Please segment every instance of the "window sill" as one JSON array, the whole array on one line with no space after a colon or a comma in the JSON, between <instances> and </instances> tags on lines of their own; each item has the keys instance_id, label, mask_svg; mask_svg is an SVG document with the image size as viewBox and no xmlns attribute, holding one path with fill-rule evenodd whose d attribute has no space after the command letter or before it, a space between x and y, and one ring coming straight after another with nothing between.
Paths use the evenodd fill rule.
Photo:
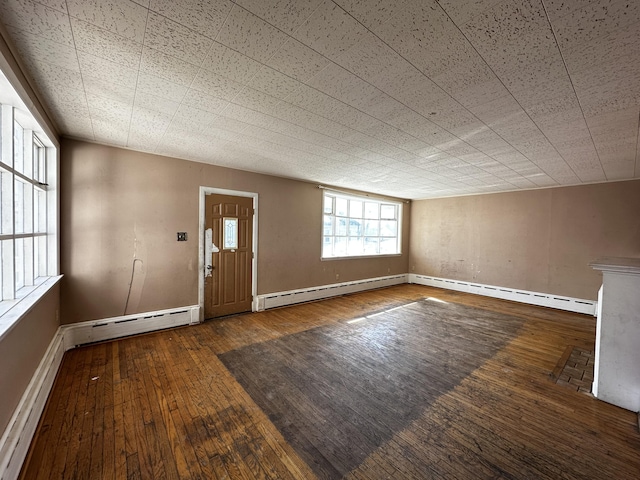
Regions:
<instances>
[{"instance_id":1,"label":"window sill","mask_svg":"<svg viewBox=\"0 0 640 480\"><path fill-rule=\"evenodd\" d=\"M396 253L392 254L386 254L366 255L362 255L327 257L321 257L321 261L345 260L358 259L369 259L382 258L397 257L401 257L403 253Z\"/></svg>"},{"instance_id":2,"label":"window sill","mask_svg":"<svg viewBox=\"0 0 640 480\"><path fill-rule=\"evenodd\" d=\"M61 279L62 275L49 277L47 279L21 298L0 302L0 307L3 313L0 316L0 341L9 333L22 317L28 313Z\"/></svg>"}]
</instances>

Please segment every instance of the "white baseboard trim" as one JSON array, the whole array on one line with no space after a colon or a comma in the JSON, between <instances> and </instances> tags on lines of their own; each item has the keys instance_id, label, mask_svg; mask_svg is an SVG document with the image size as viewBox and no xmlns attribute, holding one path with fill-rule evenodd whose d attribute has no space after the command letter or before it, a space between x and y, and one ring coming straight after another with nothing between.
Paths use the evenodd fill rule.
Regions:
<instances>
[{"instance_id":1,"label":"white baseboard trim","mask_svg":"<svg viewBox=\"0 0 640 480\"><path fill-rule=\"evenodd\" d=\"M39 421L44 409L65 352L83 344L114 339L136 334L145 333L177 326L199 323L199 306L178 308L79 323L59 327L21 399L8 426L0 440L0 480L14 480L18 478Z\"/></svg>"},{"instance_id":2,"label":"white baseboard trim","mask_svg":"<svg viewBox=\"0 0 640 480\"><path fill-rule=\"evenodd\" d=\"M136 334L145 333L168 328L199 323L199 305L157 311L90 321L60 326L63 332L65 351L85 344L115 339Z\"/></svg>"},{"instance_id":3,"label":"white baseboard trim","mask_svg":"<svg viewBox=\"0 0 640 480\"><path fill-rule=\"evenodd\" d=\"M267 309L338 296L346 294L406 283L408 282L408 274L401 274L339 283L287 291L270 293L258 296L258 311Z\"/></svg>"},{"instance_id":4,"label":"white baseboard trim","mask_svg":"<svg viewBox=\"0 0 640 480\"><path fill-rule=\"evenodd\" d=\"M13 480L18 478L26 456L51 390L65 351L62 333L59 327L25 391L11 420L0 441L0 480Z\"/></svg>"},{"instance_id":5,"label":"white baseboard trim","mask_svg":"<svg viewBox=\"0 0 640 480\"><path fill-rule=\"evenodd\" d=\"M422 275L413 274L409 274L409 283L419 284L486 296L519 302L533 305L553 308L572 312L592 315L596 315L597 302L595 301L516 289L505 287L495 286Z\"/></svg>"}]
</instances>

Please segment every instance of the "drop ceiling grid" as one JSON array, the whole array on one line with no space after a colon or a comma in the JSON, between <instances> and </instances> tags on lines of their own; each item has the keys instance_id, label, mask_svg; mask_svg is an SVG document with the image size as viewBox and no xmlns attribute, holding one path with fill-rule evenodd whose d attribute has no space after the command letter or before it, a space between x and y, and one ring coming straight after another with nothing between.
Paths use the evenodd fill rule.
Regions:
<instances>
[{"instance_id":1,"label":"drop ceiling grid","mask_svg":"<svg viewBox=\"0 0 640 480\"><path fill-rule=\"evenodd\" d=\"M464 26L488 18L502 28L510 27L494 13L512 11L513 2L412 1L245 0L216 2L213 10L202 10L204 4L195 0L122 2L67 0L7 0L0 9L8 33L59 124L72 136L127 146L124 134L131 137L130 147L256 171L262 171L327 183L336 178L347 188L352 177L365 190L414 198L602 181L604 172L613 179L638 176L638 125L638 6L619 1L606 2L610 15L599 18L600 0L572 5L553 0L518 2L537 21L515 24L529 30L527 39L505 43L513 51L508 57L497 55L504 42L480 55L482 41L471 42L462 34ZM561 45L543 43L541 9L545 9ZM340 87L318 81L338 68L347 72ZM416 39L439 39L436 46L425 50ZM497 101L517 97L516 110ZM594 65L590 51L607 60ZM402 27L413 22L420 27L418 33ZM537 68L548 75L528 77ZM128 130L123 124L128 113L131 120ZM592 140L592 148L585 147L584 138ZM529 62L514 62L522 56Z\"/></svg>"}]
</instances>

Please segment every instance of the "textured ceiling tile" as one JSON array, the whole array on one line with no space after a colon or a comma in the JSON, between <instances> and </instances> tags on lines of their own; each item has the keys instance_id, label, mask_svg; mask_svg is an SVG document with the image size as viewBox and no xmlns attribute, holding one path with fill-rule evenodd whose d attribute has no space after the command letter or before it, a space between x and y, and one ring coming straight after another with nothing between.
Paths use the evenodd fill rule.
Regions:
<instances>
[{"instance_id":1,"label":"textured ceiling tile","mask_svg":"<svg viewBox=\"0 0 640 480\"><path fill-rule=\"evenodd\" d=\"M99 0L66 0L69 15L130 39L138 43L142 43L144 36L148 10L145 8L133 2L125 0L107 2Z\"/></svg>"},{"instance_id":2,"label":"textured ceiling tile","mask_svg":"<svg viewBox=\"0 0 640 480\"><path fill-rule=\"evenodd\" d=\"M272 95L253 89L249 87L244 87L232 101L233 103L241 105L253 110L264 113L270 113L274 111L275 107L279 104L280 100Z\"/></svg>"},{"instance_id":3,"label":"textured ceiling tile","mask_svg":"<svg viewBox=\"0 0 640 480\"><path fill-rule=\"evenodd\" d=\"M376 33L397 52L421 71L431 77L469 61L471 57L475 54L467 41L453 23L434 1L414 2L401 11L388 22L382 25Z\"/></svg>"},{"instance_id":4,"label":"textured ceiling tile","mask_svg":"<svg viewBox=\"0 0 640 480\"><path fill-rule=\"evenodd\" d=\"M639 95L638 88L634 82L624 77L624 79L617 79L609 84L592 86L581 90L578 95L582 107L586 116L589 117L599 115L605 113L623 110L637 106Z\"/></svg>"},{"instance_id":5,"label":"textured ceiling tile","mask_svg":"<svg viewBox=\"0 0 640 480\"><path fill-rule=\"evenodd\" d=\"M608 181L621 180L633 178L635 170L635 148L630 149L626 149L623 151L614 151L610 152L612 158L611 162L603 162L603 168L605 172L606 178Z\"/></svg>"},{"instance_id":6,"label":"textured ceiling tile","mask_svg":"<svg viewBox=\"0 0 640 480\"><path fill-rule=\"evenodd\" d=\"M95 141L112 145L121 146L126 146L128 135L128 128L120 127L108 117L103 117L92 120L92 125L95 138Z\"/></svg>"},{"instance_id":7,"label":"textured ceiling tile","mask_svg":"<svg viewBox=\"0 0 640 480\"><path fill-rule=\"evenodd\" d=\"M130 69L111 61L86 53L78 52L78 59L83 77L91 76L97 78L101 78L105 81L130 88L134 89L136 85L138 73L137 69Z\"/></svg>"},{"instance_id":8,"label":"textured ceiling tile","mask_svg":"<svg viewBox=\"0 0 640 480\"><path fill-rule=\"evenodd\" d=\"M578 120L583 121L583 115L579 103L575 95L572 93L567 95L546 100L526 108L527 113L536 123L553 124L573 121Z\"/></svg>"},{"instance_id":9,"label":"textured ceiling tile","mask_svg":"<svg viewBox=\"0 0 640 480\"><path fill-rule=\"evenodd\" d=\"M231 100L244 88L243 84L234 81L221 75L217 75L208 71L201 70L196 77L191 85L191 89L202 92L208 95L216 97L225 100Z\"/></svg>"},{"instance_id":10,"label":"textured ceiling tile","mask_svg":"<svg viewBox=\"0 0 640 480\"><path fill-rule=\"evenodd\" d=\"M215 38L234 4L231 0L183 0L179 1L171 0L151 0L149 8L163 16L169 18L178 23L190 29L198 32L210 38Z\"/></svg>"},{"instance_id":11,"label":"textured ceiling tile","mask_svg":"<svg viewBox=\"0 0 640 480\"><path fill-rule=\"evenodd\" d=\"M66 1L64 0L39 0L36 2L46 6L47 7L54 9L66 14L68 13L67 8Z\"/></svg>"},{"instance_id":12,"label":"textured ceiling tile","mask_svg":"<svg viewBox=\"0 0 640 480\"><path fill-rule=\"evenodd\" d=\"M213 43L212 40L200 34L195 32L180 24L151 11L148 17L144 44L154 49L178 58L195 65L200 65L203 61Z\"/></svg>"},{"instance_id":13,"label":"textured ceiling tile","mask_svg":"<svg viewBox=\"0 0 640 480\"><path fill-rule=\"evenodd\" d=\"M573 89L562 59L555 56L538 65L526 65L521 68L509 71L501 76L501 79L509 91L515 96L517 96L524 105L529 105L537 103L542 100L567 95L573 93Z\"/></svg>"},{"instance_id":14,"label":"textured ceiling tile","mask_svg":"<svg viewBox=\"0 0 640 480\"><path fill-rule=\"evenodd\" d=\"M287 35L258 17L238 6L234 6L224 24L216 40L232 49L263 63L269 60L288 39Z\"/></svg>"},{"instance_id":15,"label":"textured ceiling tile","mask_svg":"<svg viewBox=\"0 0 640 480\"><path fill-rule=\"evenodd\" d=\"M210 112L217 113L223 108L228 105L228 101L207 94L193 89L189 89L184 96L182 103L187 106L196 107Z\"/></svg>"},{"instance_id":16,"label":"textured ceiling tile","mask_svg":"<svg viewBox=\"0 0 640 480\"><path fill-rule=\"evenodd\" d=\"M478 15L491 8L495 5L502 2L504 0L471 0L467 1L453 0L439 0L438 2L440 6L451 18L457 25L463 25Z\"/></svg>"},{"instance_id":17,"label":"textured ceiling tile","mask_svg":"<svg viewBox=\"0 0 640 480\"><path fill-rule=\"evenodd\" d=\"M132 103L135 95L135 88L111 81L111 78L106 78L103 76L93 76L83 73L83 80L84 88L86 93L96 95L107 98L111 98L120 102L127 103ZM135 80L132 84L135 85Z\"/></svg>"},{"instance_id":18,"label":"textured ceiling tile","mask_svg":"<svg viewBox=\"0 0 640 480\"><path fill-rule=\"evenodd\" d=\"M105 121L111 121L116 124L120 128L128 128L131 119L131 115L133 106L132 103L127 103L121 102L115 99L107 98L92 94L87 94L87 103L91 116L92 120L101 119Z\"/></svg>"},{"instance_id":19,"label":"textured ceiling tile","mask_svg":"<svg viewBox=\"0 0 640 480\"><path fill-rule=\"evenodd\" d=\"M507 95L492 101L482 104L475 107L471 108L471 112L480 120L485 124L489 126L496 123L507 121L516 116L518 116L524 113L521 107L511 95Z\"/></svg>"},{"instance_id":20,"label":"textured ceiling tile","mask_svg":"<svg viewBox=\"0 0 640 480\"><path fill-rule=\"evenodd\" d=\"M351 125L366 128L377 124L378 120L322 92L308 86L303 85L286 99L287 102L307 110L344 125Z\"/></svg>"},{"instance_id":21,"label":"textured ceiling tile","mask_svg":"<svg viewBox=\"0 0 640 480\"><path fill-rule=\"evenodd\" d=\"M10 27L7 28L16 45L18 52L25 61L32 64L35 62L45 62L71 70L79 71L78 60L76 50L71 46L54 42L28 32Z\"/></svg>"},{"instance_id":22,"label":"textured ceiling tile","mask_svg":"<svg viewBox=\"0 0 640 480\"><path fill-rule=\"evenodd\" d=\"M199 67L191 64L169 55L145 46L143 49L140 64L140 72L163 78L177 84L190 86L199 70Z\"/></svg>"},{"instance_id":23,"label":"textured ceiling tile","mask_svg":"<svg viewBox=\"0 0 640 480\"><path fill-rule=\"evenodd\" d=\"M356 18L357 20L368 28L374 31L389 20L408 4L412 0L336 0L335 3L339 5L346 11Z\"/></svg>"},{"instance_id":24,"label":"textured ceiling tile","mask_svg":"<svg viewBox=\"0 0 640 480\"><path fill-rule=\"evenodd\" d=\"M563 49L563 56L566 62L568 70L572 75L579 72L588 71L599 66L603 63L622 58L628 55L637 55L640 50L640 36L638 33L639 25L635 23L615 31L603 38L597 38L588 42L583 42L576 45L572 48Z\"/></svg>"},{"instance_id":25,"label":"textured ceiling tile","mask_svg":"<svg viewBox=\"0 0 640 480\"><path fill-rule=\"evenodd\" d=\"M304 44L311 47L319 53L330 59L334 59L357 43L367 32L365 28L337 5L330 1L324 1L315 11L311 17L291 35Z\"/></svg>"},{"instance_id":26,"label":"textured ceiling tile","mask_svg":"<svg viewBox=\"0 0 640 480\"><path fill-rule=\"evenodd\" d=\"M71 23L75 40L75 44L78 51L102 58L131 69L137 69L139 65L142 44L138 43L85 22L71 18Z\"/></svg>"},{"instance_id":27,"label":"textured ceiling tile","mask_svg":"<svg viewBox=\"0 0 640 480\"><path fill-rule=\"evenodd\" d=\"M606 2L594 1L582 8L553 21L553 26L558 38L559 45L563 51L605 36L630 25L640 23L640 2L634 1L616 1Z\"/></svg>"},{"instance_id":28,"label":"textured ceiling tile","mask_svg":"<svg viewBox=\"0 0 640 480\"><path fill-rule=\"evenodd\" d=\"M278 98L285 98L299 87L300 83L296 80L281 73L269 67L264 66L260 71L258 71L248 84L249 87L263 92Z\"/></svg>"},{"instance_id":29,"label":"textured ceiling tile","mask_svg":"<svg viewBox=\"0 0 640 480\"><path fill-rule=\"evenodd\" d=\"M82 76L77 70L70 70L57 65L53 65L45 62L39 62L31 66L30 71L33 78L39 85L42 93L47 93L47 84L55 85L63 87L65 86L72 89L82 91L83 87Z\"/></svg>"},{"instance_id":30,"label":"textured ceiling tile","mask_svg":"<svg viewBox=\"0 0 640 480\"><path fill-rule=\"evenodd\" d=\"M38 3L33 2L29 0L7 0L0 2L0 10L2 22L5 26L11 27L31 33L44 39L69 46L73 46L74 39L69 22L68 16L58 10L54 10Z\"/></svg>"},{"instance_id":31,"label":"textured ceiling tile","mask_svg":"<svg viewBox=\"0 0 640 480\"><path fill-rule=\"evenodd\" d=\"M144 73L140 73L139 77L138 77L137 90L141 92L150 94L170 100L177 101L177 102L181 101L187 90L186 86L177 84L156 76Z\"/></svg>"},{"instance_id":32,"label":"textured ceiling tile","mask_svg":"<svg viewBox=\"0 0 640 480\"><path fill-rule=\"evenodd\" d=\"M180 105L178 101L140 91L137 91L135 98L135 106L162 113L168 115L174 115Z\"/></svg>"},{"instance_id":33,"label":"textured ceiling tile","mask_svg":"<svg viewBox=\"0 0 640 480\"><path fill-rule=\"evenodd\" d=\"M190 126L197 125L198 128L207 129L216 124L220 117L218 114L195 107L182 104L175 113L175 115L172 121L172 126L181 125Z\"/></svg>"},{"instance_id":34,"label":"textured ceiling tile","mask_svg":"<svg viewBox=\"0 0 640 480\"><path fill-rule=\"evenodd\" d=\"M293 33L316 9L325 0L235 0L235 3L243 7L259 17L283 31L289 34Z\"/></svg>"},{"instance_id":35,"label":"textured ceiling tile","mask_svg":"<svg viewBox=\"0 0 640 480\"><path fill-rule=\"evenodd\" d=\"M219 43L214 42L202 65L202 68L240 83L245 83L250 79L262 68L262 64L245 55L235 51Z\"/></svg>"},{"instance_id":36,"label":"textured ceiling tile","mask_svg":"<svg viewBox=\"0 0 640 480\"><path fill-rule=\"evenodd\" d=\"M275 54L267 61L267 65L299 81L303 81L314 76L329 64L330 60L311 49L297 40L289 38Z\"/></svg>"}]
</instances>

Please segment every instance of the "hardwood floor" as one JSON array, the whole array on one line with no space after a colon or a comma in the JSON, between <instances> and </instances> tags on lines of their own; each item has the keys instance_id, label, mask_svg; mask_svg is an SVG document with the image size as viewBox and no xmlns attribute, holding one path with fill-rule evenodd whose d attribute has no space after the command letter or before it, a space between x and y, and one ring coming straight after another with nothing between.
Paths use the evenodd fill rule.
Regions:
<instances>
[{"instance_id":1,"label":"hardwood floor","mask_svg":"<svg viewBox=\"0 0 640 480\"><path fill-rule=\"evenodd\" d=\"M339 478L362 479L394 478L635 479L640 477L640 438L636 415L555 383L551 375L569 345L588 350L594 349L595 318L415 285L404 285L307 304L216 320L196 325L75 349L66 354L21 475L25 479L296 478Z\"/></svg>"}]
</instances>

